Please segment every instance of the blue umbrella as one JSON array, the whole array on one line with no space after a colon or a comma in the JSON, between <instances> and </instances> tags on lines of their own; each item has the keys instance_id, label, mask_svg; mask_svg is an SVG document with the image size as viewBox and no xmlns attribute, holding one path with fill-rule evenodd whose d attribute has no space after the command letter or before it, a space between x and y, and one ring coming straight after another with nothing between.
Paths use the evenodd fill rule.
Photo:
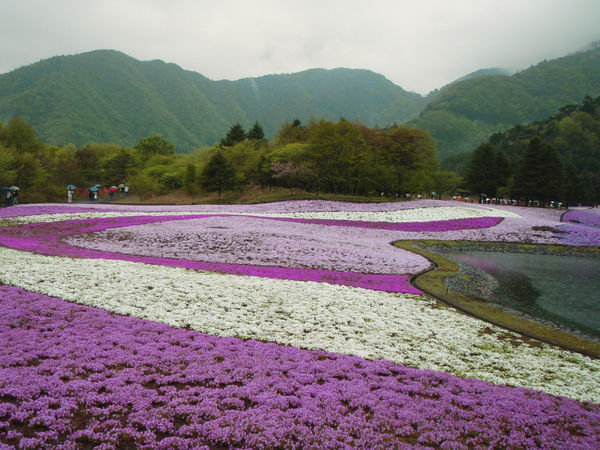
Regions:
<instances>
[{"instance_id":1,"label":"blue umbrella","mask_svg":"<svg viewBox=\"0 0 600 450\"><path fill-rule=\"evenodd\" d=\"M97 191L98 189L98 187L97 186L93 186L87 189L90 191Z\"/></svg>"},{"instance_id":2,"label":"blue umbrella","mask_svg":"<svg viewBox=\"0 0 600 450\"><path fill-rule=\"evenodd\" d=\"M69 190L73 190L76 189L76 186L71 184L70 184L65 187Z\"/></svg>"}]
</instances>

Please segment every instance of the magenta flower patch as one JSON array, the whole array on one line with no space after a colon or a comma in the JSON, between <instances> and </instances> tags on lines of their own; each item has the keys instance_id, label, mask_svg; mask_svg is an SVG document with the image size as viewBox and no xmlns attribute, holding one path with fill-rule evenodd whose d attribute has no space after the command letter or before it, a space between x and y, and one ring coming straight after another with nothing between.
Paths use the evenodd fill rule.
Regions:
<instances>
[{"instance_id":1,"label":"magenta flower patch","mask_svg":"<svg viewBox=\"0 0 600 450\"><path fill-rule=\"evenodd\" d=\"M275 220L303 223L308 223L318 225L335 226L352 227L383 230L414 232L441 232L448 231L477 229L493 227L502 221L502 218L494 217L489 217L462 219L446 220L427 222L375 222L344 220L324 220L318 219L286 218L272 218Z\"/></svg>"}]
</instances>

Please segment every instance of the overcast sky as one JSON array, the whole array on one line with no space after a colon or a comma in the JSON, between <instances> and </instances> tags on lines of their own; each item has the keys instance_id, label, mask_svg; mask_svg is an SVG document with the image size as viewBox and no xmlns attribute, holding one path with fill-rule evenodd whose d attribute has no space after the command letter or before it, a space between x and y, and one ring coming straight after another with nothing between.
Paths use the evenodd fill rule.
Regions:
<instances>
[{"instance_id":1,"label":"overcast sky","mask_svg":"<svg viewBox=\"0 0 600 450\"><path fill-rule=\"evenodd\" d=\"M277 73L291 73L317 67L329 68L342 67L368 69L382 74L391 81L407 90L425 94L475 70L491 67L500 67L513 71L522 70L542 60L564 56L600 39L600 0L255 0L0 0L0 74L53 56L75 54L98 49L116 49L140 60L160 59L200 73L214 80L245 78Z\"/></svg>"}]
</instances>

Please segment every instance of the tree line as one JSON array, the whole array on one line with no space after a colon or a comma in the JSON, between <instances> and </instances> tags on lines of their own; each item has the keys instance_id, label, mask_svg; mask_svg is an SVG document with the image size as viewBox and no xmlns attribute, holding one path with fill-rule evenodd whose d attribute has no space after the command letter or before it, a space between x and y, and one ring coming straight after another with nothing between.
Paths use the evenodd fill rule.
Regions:
<instances>
[{"instance_id":1,"label":"tree line","mask_svg":"<svg viewBox=\"0 0 600 450\"><path fill-rule=\"evenodd\" d=\"M198 149L188 154L177 154L173 145L161 136L150 136L142 139L133 147L92 143L77 149L74 145L58 146L46 145L37 138L34 128L20 117L14 117L9 123L0 125L0 186L18 185L21 189L23 202L62 201L65 197L65 187L71 183L82 189L99 184L106 186L127 183L135 194L145 198L181 190L190 195L231 190L243 190L252 186L297 188L310 192L355 195L399 195L455 188L460 181L452 174L439 171L435 153L435 143L426 131L407 125L396 125L385 128L371 127L341 119L337 122L322 120L302 124L298 119L283 124L274 138L268 141L258 121L247 131L235 123L217 145Z\"/></svg>"}]
</instances>

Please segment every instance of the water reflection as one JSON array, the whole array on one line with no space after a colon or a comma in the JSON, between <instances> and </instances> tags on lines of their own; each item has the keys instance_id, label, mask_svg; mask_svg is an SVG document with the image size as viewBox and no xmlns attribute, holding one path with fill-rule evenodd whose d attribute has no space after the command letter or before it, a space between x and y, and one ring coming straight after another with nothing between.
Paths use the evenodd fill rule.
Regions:
<instances>
[{"instance_id":1,"label":"water reflection","mask_svg":"<svg viewBox=\"0 0 600 450\"><path fill-rule=\"evenodd\" d=\"M449 251L443 250L444 255L476 267L493 276L498 281L498 287L493 291L489 300L539 319L552 322L594 337L600 337L600 258L501 252L492 252L469 250Z\"/></svg>"}]
</instances>

